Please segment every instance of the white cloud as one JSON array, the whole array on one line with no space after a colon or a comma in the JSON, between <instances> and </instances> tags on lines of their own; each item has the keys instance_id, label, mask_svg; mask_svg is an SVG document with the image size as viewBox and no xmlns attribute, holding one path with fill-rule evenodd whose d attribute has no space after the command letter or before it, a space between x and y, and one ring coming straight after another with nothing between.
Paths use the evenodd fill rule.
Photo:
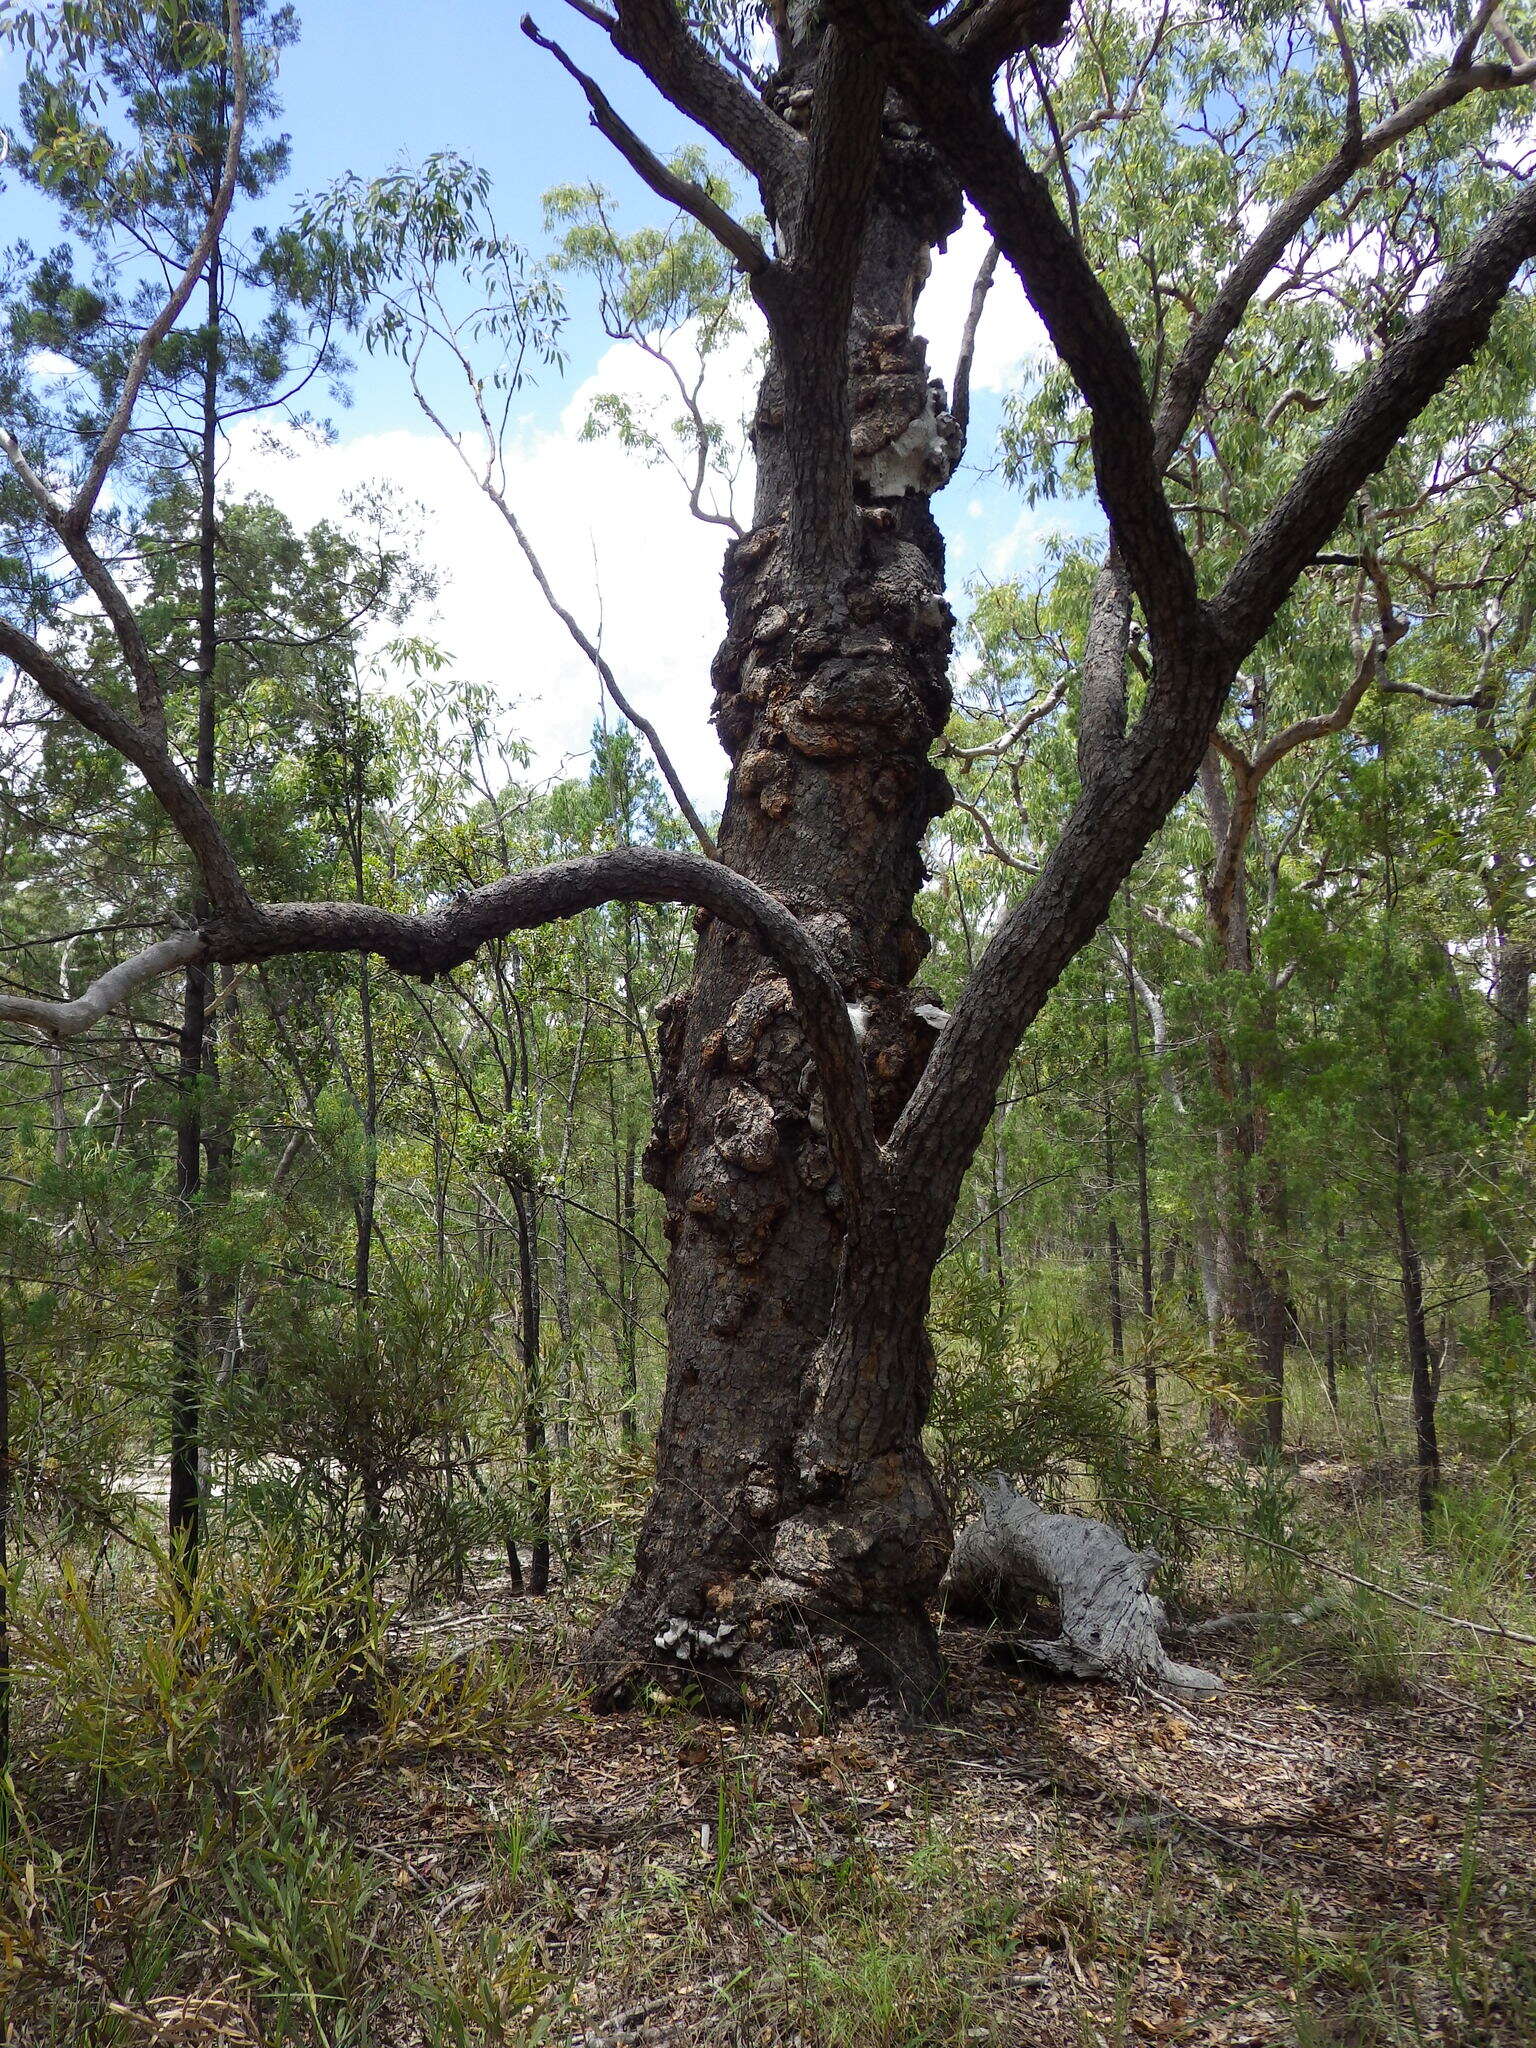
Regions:
<instances>
[{"instance_id":1,"label":"white cloud","mask_svg":"<svg viewBox=\"0 0 1536 2048\"><path fill-rule=\"evenodd\" d=\"M979 217L968 207L962 227L950 240L946 252L935 255L932 273L919 301L916 325L928 340L931 371L949 383L953 375L975 279L988 245L988 235ZM1016 387L1024 364L1050 354L1049 343L1012 267L1004 260L998 266L979 329L972 378L973 390L1001 393Z\"/></svg>"},{"instance_id":2,"label":"white cloud","mask_svg":"<svg viewBox=\"0 0 1536 2048\"><path fill-rule=\"evenodd\" d=\"M506 494L560 599L601 646L624 689L657 725L695 801L711 808L723 794L725 761L708 720L710 660L724 627L718 587L726 530L694 520L677 479L665 468L650 468L610 440L580 440L592 396L599 390L654 391L655 368L628 350L610 349L552 428L526 422L509 437ZM348 495L381 481L422 508L422 552L442 579L434 617L415 624L439 640L464 678L492 684L513 713L511 724L533 750L536 773L551 774L585 751L600 697L596 675L540 595L510 532L444 439L425 422L327 444L254 426L236 438L224 484L230 494L263 493L300 527L338 516Z\"/></svg>"},{"instance_id":3,"label":"white cloud","mask_svg":"<svg viewBox=\"0 0 1536 2048\"><path fill-rule=\"evenodd\" d=\"M38 379L48 382L79 375L78 365L57 351L47 348L43 348L33 352L26 360L26 367L29 373Z\"/></svg>"},{"instance_id":4,"label":"white cloud","mask_svg":"<svg viewBox=\"0 0 1536 2048\"><path fill-rule=\"evenodd\" d=\"M676 392L664 367L626 346L608 348L552 425L525 419L508 438L506 493L561 600L600 644L627 692L658 727L694 800L709 809L722 799L726 764L709 721L709 662L724 630L718 580L727 530L694 520L677 476L627 453L613 439L581 440L593 397L611 390L676 413ZM422 508L422 550L441 582L434 615L414 624L440 641L463 678L491 684L512 713L511 723L533 751L535 773L552 774L583 757L600 700L597 677L542 599L508 529L437 430L424 421L325 444L298 433L250 424L235 434L224 482L228 494L265 493L300 527L340 516L347 496L381 482ZM950 377L986 232L970 214L923 293L919 320L936 374ZM1001 265L981 330L972 383L997 392L1016 382L1020 362L1044 347L1042 332L1012 272ZM718 369L713 410L728 417L746 408L756 336L734 341ZM1028 549L1027 520L982 554L992 574L1006 573ZM738 493L738 517L749 517L750 473Z\"/></svg>"}]
</instances>

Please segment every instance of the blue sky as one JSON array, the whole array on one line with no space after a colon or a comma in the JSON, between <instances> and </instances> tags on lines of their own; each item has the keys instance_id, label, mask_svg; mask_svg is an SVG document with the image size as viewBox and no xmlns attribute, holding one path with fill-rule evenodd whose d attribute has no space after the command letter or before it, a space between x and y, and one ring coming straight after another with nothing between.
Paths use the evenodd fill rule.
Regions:
<instances>
[{"instance_id":1,"label":"blue sky","mask_svg":"<svg viewBox=\"0 0 1536 2048\"><path fill-rule=\"evenodd\" d=\"M348 171L372 176L400 160L453 149L490 171L500 226L536 249L543 243L541 195L554 184L597 178L617 195L626 218L657 217L659 205L591 127L577 86L519 32L520 6L445 0L426 8L399 0L312 0L281 70L282 127L292 138L292 179L267 205L281 208ZM699 802L718 803L724 762L707 724L709 655L719 632L718 569L722 535L689 519L675 480L580 438L593 395L604 388L647 389L643 367L609 346L591 305L572 294L567 369L521 394L510 491L559 588L669 739ZM419 510L425 549L443 572L431 630L467 678L493 683L544 772L578 764L598 701L592 676L546 613L502 529L458 463L417 413L397 364L358 358L349 409L332 413L336 442L277 450L249 435L231 449L225 488L266 491L298 522L335 515L349 494L383 481ZM936 507L950 539L956 600L969 577L1025 569L1060 512L1030 512L972 457ZM534 8L541 28L564 42L660 154L698 135L586 22L553 0ZM993 296L979 361L972 449L988 462L1005 390L1040 336L1015 282L1004 277ZM938 267L919 322L934 339L933 369L947 378L983 237L973 222ZM1 196L3 240L54 238L45 205L9 179ZM0 57L0 94L8 102L17 65Z\"/></svg>"}]
</instances>

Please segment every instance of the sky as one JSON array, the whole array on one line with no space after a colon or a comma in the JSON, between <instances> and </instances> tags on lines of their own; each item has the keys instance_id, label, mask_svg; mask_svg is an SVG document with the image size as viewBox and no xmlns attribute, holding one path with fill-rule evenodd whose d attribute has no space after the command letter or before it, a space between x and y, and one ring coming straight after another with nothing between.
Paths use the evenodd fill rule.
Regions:
<instances>
[{"instance_id":1,"label":"sky","mask_svg":"<svg viewBox=\"0 0 1536 2048\"><path fill-rule=\"evenodd\" d=\"M282 208L351 171L367 176L440 150L455 150L489 171L499 225L535 250L545 246L541 196L552 185L598 179L613 192L626 224L663 217L661 207L590 126L576 85L518 31L521 7L482 0L438 0L429 8L399 0L314 0L301 11L300 41L283 55L281 127L292 137L292 176L268 206ZM579 287L572 293L563 374L545 374L517 395L506 492L561 598L600 642L622 683L658 725L696 802L713 810L723 795L725 761L708 723L708 664L723 627L717 587L724 532L693 520L676 478L581 432L597 392L656 393L655 369L629 347L611 345ZM424 553L439 572L438 597L415 626L438 641L463 679L492 685L542 775L579 770L599 701L597 678L543 603L506 529L453 450L418 412L399 364L355 351L349 406L328 409L333 439L248 426L231 436L222 483L227 494L263 491L299 524L340 515L350 494L383 484L420 513ZM935 506L950 543L952 582L962 609L966 582L1024 572L1062 519L1051 507L1030 508L980 465L990 462L1004 395L1042 344L1038 324L1006 267L991 296L977 357L971 458ZM552 0L534 7L543 32L559 37L661 155L699 136L591 26ZM919 311L934 371L949 380L984 234L971 219L938 262ZM53 239L47 208L12 177L0 187L0 241ZM735 416L744 404L746 349L720 409ZM0 56L0 109L9 109L17 65Z\"/></svg>"}]
</instances>

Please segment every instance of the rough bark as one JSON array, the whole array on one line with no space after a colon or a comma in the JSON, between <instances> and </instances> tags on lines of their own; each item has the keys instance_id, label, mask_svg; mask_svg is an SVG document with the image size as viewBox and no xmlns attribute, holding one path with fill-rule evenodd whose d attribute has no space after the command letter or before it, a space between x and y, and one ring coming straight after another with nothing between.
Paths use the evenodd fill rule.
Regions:
<instances>
[{"instance_id":1,"label":"rough bark","mask_svg":"<svg viewBox=\"0 0 1536 2048\"><path fill-rule=\"evenodd\" d=\"M1148 1586L1159 1559L1154 1551L1134 1551L1105 1523L1074 1515L1047 1512L999 1473L981 1483L982 1511L959 1530L944 1588L949 1607L1005 1620L1015 1619L1031 1594L1046 1593L1060 1605L1061 1634L1047 1640L1011 1633L1006 1640L1017 1654L1061 1677L1106 1677L1173 1690L1191 1698L1211 1694L1222 1687L1216 1674L1170 1659L1162 1646L1163 1607Z\"/></svg>"},{"instance_id":2,"label":"rough bark","mask_svg":"<svg viewBox=\"0 0 1536 2048\"><path fill-rule=\"evenodd\" d=\"M809 1460L803 1436L818 1403L849 1223L845 1188L827 1144L826 1109L784 975L746 935L703 917L694 987L663 1006L658 1110L645 1173L667 1198L669 1371L659 1434L657 1485L641 1536L634 1584L595 1643L591 1665L611 1692L659 1662L753 1698L879 1691L919 1707L937 1693L938 1663L926 1610L948 1552L948 1523L919 1441L931 1369L921 1299L860 1301L856 1343L873 1402L851 1466ZM957 436L911 323L932 240L958 223L958 196L902 122L887 118L845 333L828 338L831 363L795 364L776 348L755 413L758 494L753 530L728 552L724 581L728 633L714 665L715 723L733 764L719 842L723 859L791 907L818 941L859 1024L877 1135L889 1133L934 1040L911 985L930 944L912 915L924 829L948 805L948 786L926 757L948 716L951 615L943 597L943 547L927 499L947 480ZM834 419L790 435L796 389L832 373L846 384L858 553L840 587L826 587L824 547L792 547L793 508L817 496L816 464L846 462ZM809 49L783 71L768 100L795 114L826 55ZM866 1251L865 1281L883 1261L877 1229ZM731 1629L714 1657L706 1640L725 1621Z\"/></svg>"}]
</instances>

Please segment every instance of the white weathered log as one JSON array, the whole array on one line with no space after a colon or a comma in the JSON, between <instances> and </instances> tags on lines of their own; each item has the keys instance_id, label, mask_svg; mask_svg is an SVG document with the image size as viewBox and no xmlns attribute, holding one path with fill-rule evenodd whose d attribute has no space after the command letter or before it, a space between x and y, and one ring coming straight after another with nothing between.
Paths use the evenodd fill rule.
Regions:
<instances>
[{"instance_id":1,"label":"white weathered log","mask_svg":"<svg viewBox=\"0 0 1536 2048\"><path fill-rule=\"evenodd\" d=\"M1003 1615L1016 1610L1025 1591L1046 1591L1060 1604L1061 1635L1051 1640L1010 1637L1011 1646L1030 1660L1061 1676L1110 1677L1189 1695L1208 1694L1221 1688L1216 1674L1170 1659L1159 1634L1165 1619L1162 1603L1148 1588L1158 1558L1154 1551L1134 1551L1106 1524L1081 1516L1048 1512L1019 1491L1003 1474L993 1473L979 1485L983 1508L958 1534L944 1588L951 1604Z\"/></svg>"}]
</instances>

